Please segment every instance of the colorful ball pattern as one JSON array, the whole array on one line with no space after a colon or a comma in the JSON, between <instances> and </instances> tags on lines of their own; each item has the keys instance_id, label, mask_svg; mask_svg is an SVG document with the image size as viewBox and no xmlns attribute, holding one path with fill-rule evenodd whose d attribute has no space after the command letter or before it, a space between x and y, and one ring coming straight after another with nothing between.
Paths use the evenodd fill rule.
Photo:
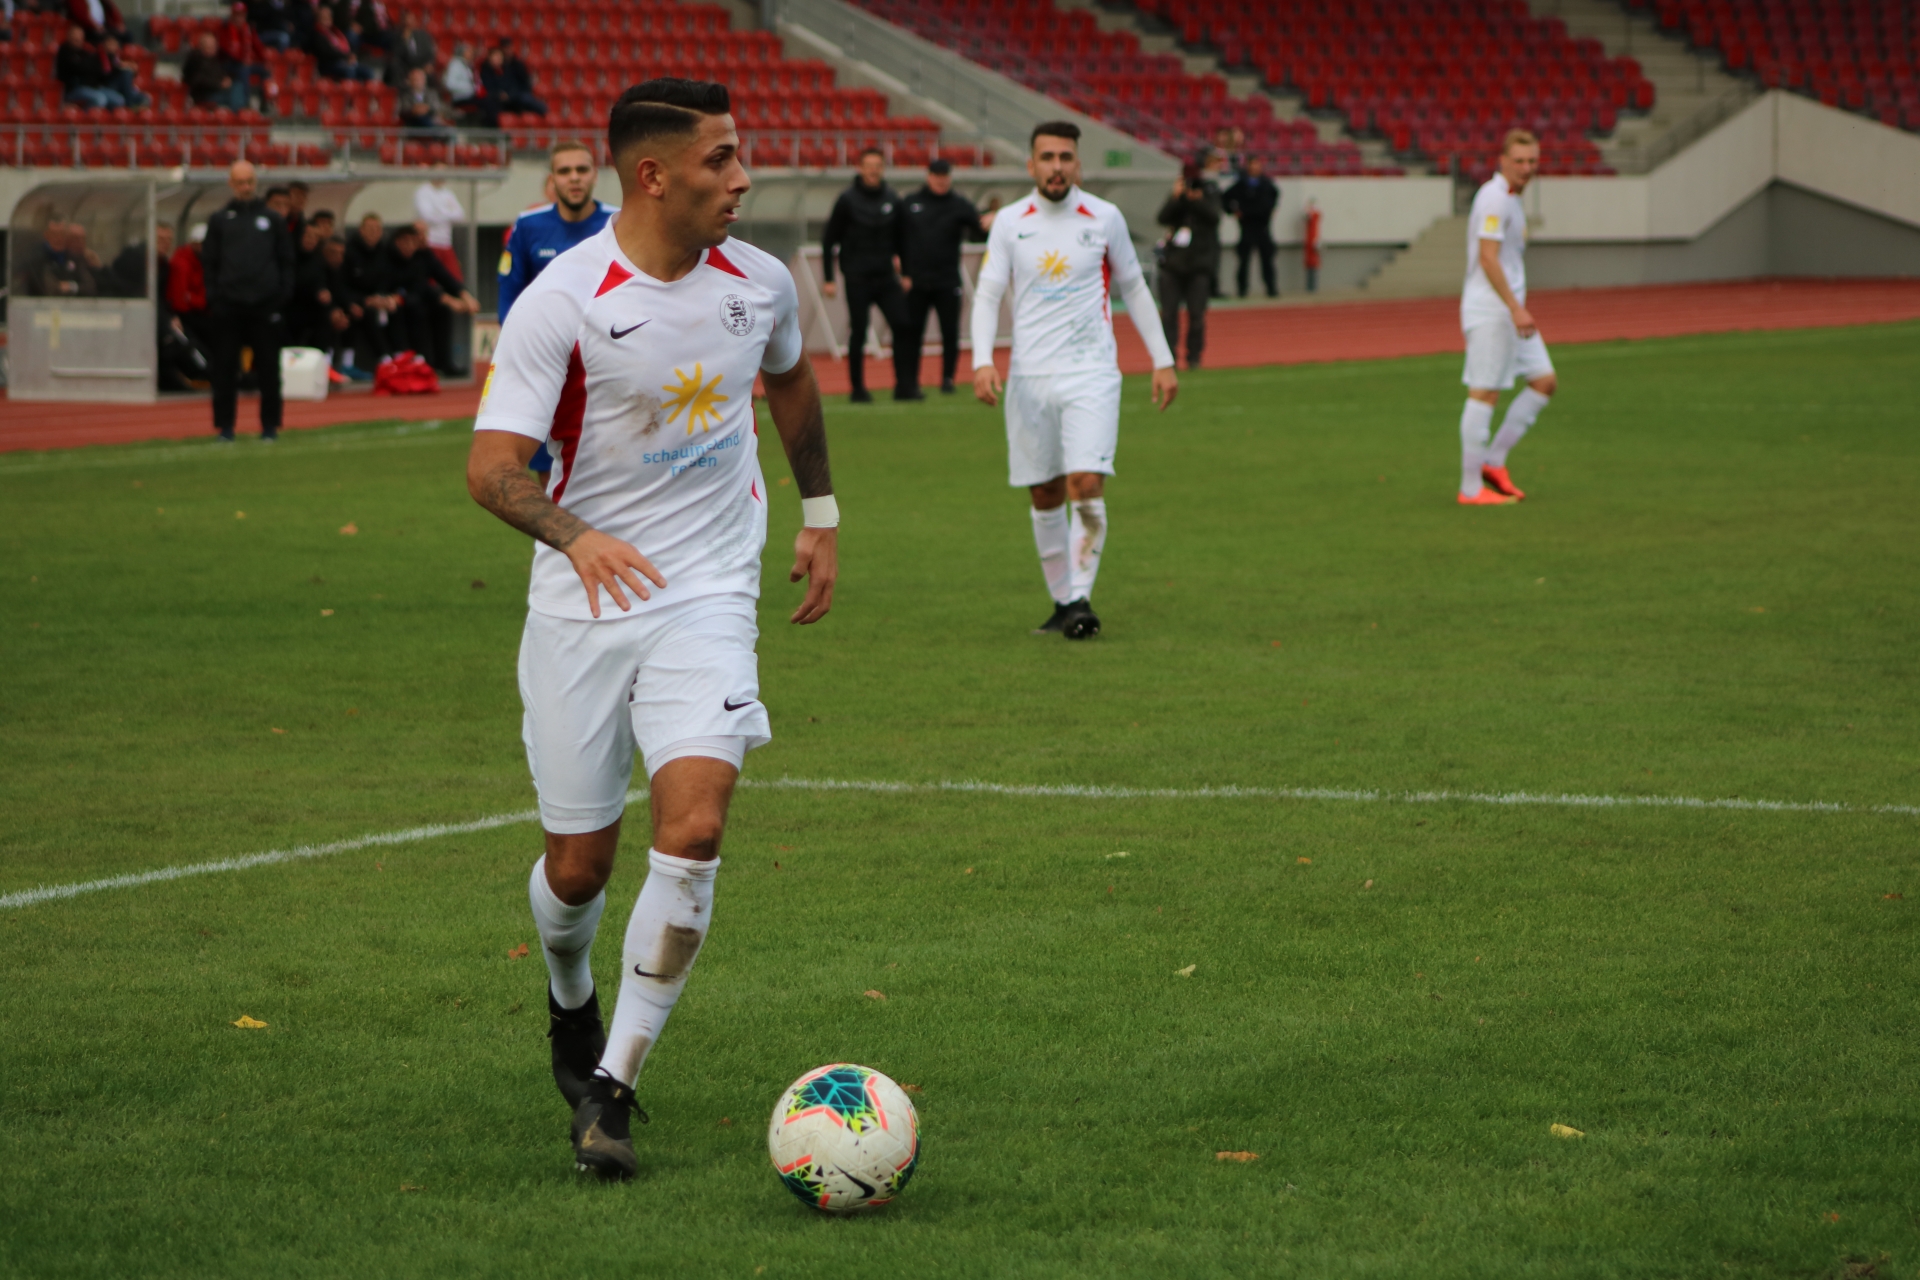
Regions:
<instances>
[{"instance_id":1,"label":"colorful ball pattern","mask_svg":"<svg viewBox=\"0 0 1920 1280\"><path fill-rule=\"evenodd\" d=\"M858 1064L836 1063L811 1070L789 1086L774 1109L767 1138L771 1160L789 1190L808 1205L828 1213L846 1214L884 1206L905 1187L918 1165L918 1115L903 1089L886 1075Z\"/></svg>"}]
</instances>

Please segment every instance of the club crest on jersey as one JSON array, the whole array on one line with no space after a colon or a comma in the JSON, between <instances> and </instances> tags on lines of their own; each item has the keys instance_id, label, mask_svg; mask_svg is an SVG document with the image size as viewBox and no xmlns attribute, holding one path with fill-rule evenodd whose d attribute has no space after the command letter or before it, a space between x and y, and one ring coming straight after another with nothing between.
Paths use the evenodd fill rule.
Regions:
<instances>
[{"instance_id":1,"label":"club crest on jersey","mask_svg":"<svg viewBox=\"0 0 1920 1280\"><path fill-rule=\"evenodd\" d=\"M1104 248L1103 242L1096 232L1090 229L1081 229L1076 236L1076 241L1082 248Z\"/></svg>"},{"instance_id":2,"label":"club crest on jersey","mask_svg":"<svg viewBox=\"0 0 1920 1280\"><path fill-rule=\"evenodd\" d=\"M742 295L728 294L721 299L720 306L721 321L725 329L734 336L744 338L752 332L756 324L756 316L750 303Z\"/></svg>"}]
</instances>

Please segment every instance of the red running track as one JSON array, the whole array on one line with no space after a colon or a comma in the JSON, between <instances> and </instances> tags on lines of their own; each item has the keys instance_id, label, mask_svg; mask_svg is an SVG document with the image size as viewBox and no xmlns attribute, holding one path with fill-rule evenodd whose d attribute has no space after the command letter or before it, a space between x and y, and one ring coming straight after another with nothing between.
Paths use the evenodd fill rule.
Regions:
<instances>
[{"instance_id":1,"label":"red running track","mask_svg":"<svg viewBox=\"0 0 1920 1280\"><path fill-rule=\"evenodd\" d=\"M1920 280L1814 280L1796 279L1536 292L1528 301L1550 345L1721 332L1815 328L1893 322L1920 318ZM1462 351L1456 298L1432 298L1223 308L1210 313L1206 364L1213 368L1392 358ZM0 402L0 452L210 435L207 399L193 396L144 406ZM429 396L387 398L354 392L321 403L288 402L284 427L299 429L352 422L472 417L479 399L478 382ZM1122 370L1145 373L1151 365L1130 321L1117 323ZM844 362L816 356L815 366L824 392L843 395L850 387ZM891 391L890 361L868 360L868 384L878 392ZM257 429L257 400L243 397L238 425L243 433ZM938 360L923 361L923 386L937 385Z\"/></svg>"}]
</instances>

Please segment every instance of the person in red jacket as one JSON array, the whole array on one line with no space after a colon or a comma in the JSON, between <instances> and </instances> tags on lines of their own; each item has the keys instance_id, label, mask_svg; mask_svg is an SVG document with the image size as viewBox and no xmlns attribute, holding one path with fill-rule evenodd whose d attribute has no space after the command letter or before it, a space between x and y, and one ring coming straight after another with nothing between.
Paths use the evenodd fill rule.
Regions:
<instances>
[{"instance_id":1,"label":"person in red jacket","mask_svg":"<svg viewBox=\"0 0 1920 1280\"><path fill-rule=\"evenodd\" d=\"M248 18L245 4L236 0L230 7L228 19L221 26L218 33L220 52L228 64L229 73L234 82L261 92L264 100L264 85L267 75L265 46Z\"/></svg>"},{"instance_id":2,"label":"person in red jacket","mask_svg":"<svg viewBox=\"0 0 1920 1280\"><path fill-rule=\"evenodd\" d=\"M1320 233L1321 213L1314 199L1308 199L1304 214L1304 263L1307 292L1312 293L1317 292L1317 282L1321 260Z\"/></svg>"},{"instance_id":3,"label":"person in red jacket","mask_svg":"<svg viewBox=\"0 0 1920 1280\"><path fill-rule=\"evenodd\" d=\"M204 341L207 300L200 246L206 234L206 227L203 222L192 229L187 242L176 249L170 260L167 284L168 306L195 337Z\"/></svg>"},{"instance_id":4,"label":"person in red jacket","mask_svg":"<svg viewBox=\"0 0 1920 1280\"><path fill-rule=\"evenodd\" d=\"M95 43L109 35L127 43L130 38L125 22L113 0L67 0L68 20L84 29L88 42Z\"/></svg>"}]
</instances>

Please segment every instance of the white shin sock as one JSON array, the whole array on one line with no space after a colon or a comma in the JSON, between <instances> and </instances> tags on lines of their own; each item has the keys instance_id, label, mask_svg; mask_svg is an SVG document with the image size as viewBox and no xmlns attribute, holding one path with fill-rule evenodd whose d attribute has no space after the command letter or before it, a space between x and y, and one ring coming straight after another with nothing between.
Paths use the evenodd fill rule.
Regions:
<instances>
[{"instance_id":1,"label":"white shin sock","mask_svg":"<svg viewBox=\"0 0 1920 1280\"><path fill-rule=\"evenodd\" d=\"M1509 451L1524 437L1551 398L1527 387L1510 403L1488 455L1487 466L1505 467Z\"/></svg>"},{"instance_id":2,"label":"white shin sock","mask_svg":"<svg viewBox=\"0 0 1920 1280\"><path fill-rule=\"evenodd\" d=\"M662 854L649 851L649 873L636 901L625 937L621 982L600 1071L631 1087L680 995L709 927L718 859L699 861Z\"/></svg>"},{"instance_id":3,"label":"white shin sock","mask_svg":"<svg viewBox=\"0 0 1920 1280\"><path fill-rule=\"evenodd\" d=\"M1460 494L1470 498L1478 494L1483 486L1481 470L1486 463L1489 435L1493 413L1493 405L1470 398L1465 402L1460 421L1460 433L1462 448Z\"/></svg>"},{"instance_id":4,"label":"white shin sock","mask_svg":"<svg viewBox=\"0 0 1920 1280\"><path fill-rule=\"evenodd\" d=\"M1049 592L1056 604L1065 604L1071 599L1069 577L1069 519L1064 507L1050 510L1031 509L1034 539Z\"/></svg>"},{"instance_id":5,"label":"white shin sock","mask_svg":"<svg viewBox=\"0 0 1920 1280\"><path fill-rule=\"evenodd\" d=\"M595 990L590 964L591 948L605 904L604 891L580 906L566 904L555 895L546 876L545 856L535 862L529 881L530 904L549 971L553 996L562 1008L573 1009L583 1005Z\"/></svg>"},{"instance_id":6,"label":"white shin sock","mask_svg":"<svg viewBox=\"0 0 1920 1280\"><path fill-rule=\"evenodd\" d=\"M1071 558L1070 600L1089 599L1092 593L1108 531L1107 507L1102 497L1071 502L1070 538Z\"/></svg>"}]
</instances>

